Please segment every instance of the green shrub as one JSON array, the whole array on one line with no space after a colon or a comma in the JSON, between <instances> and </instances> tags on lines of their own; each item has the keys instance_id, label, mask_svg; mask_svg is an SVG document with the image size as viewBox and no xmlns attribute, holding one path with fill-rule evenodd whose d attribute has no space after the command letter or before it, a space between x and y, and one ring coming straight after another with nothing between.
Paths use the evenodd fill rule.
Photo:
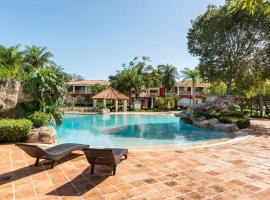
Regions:
<instances>
[{"instance_id":1,"label":"green shrub","mask_svg":"<svg viewBox=\"0 0 270 200\"><path fill-rule=\"evenodd\" d=\"M250 126L250 119L246 118L229 117L228 117L220 117L219 120L221 123L229 124L227 123L236 123L239 128L241 129L246 128Z\"/></svg>"},{"instance_id":2,"label":"green shrub","mask_svg":"<svg viewBox=\"0 0 270 200\"><path fill-rule=\"evenodd\" d=\"M25 80L27 78L27 74L25 73L21 70L8 67L0 64L0 78L3 79L8 79Z\"/></svg>"},{"instance_id":3,"label":"green shrub","mask_svg":"<svg viewBox=\"0 0 270 200\"><path fill-rule=\"evenodd\" d=\"M217 113L209 111L204 111L206 112L197 112L195 113L195 117L200 118L200 117L204 117L205 119L218 118L219 116Z\"/></svg>"},{"instance_id":4,"label":"green shrub","mask_svg":"<svg viewBox=\"0 0 270 200\"><path fill-rule=\"evenodd\" d=\"M0 78L8 79L12 79L16 78L17 74L18 74L18 70L16 70L11 68L5 67L7 66L0 65Z\"/></svg>"},{"instance_id":5,"label":"green shrub","mask_svg":"<svg viewBox=\"0 0 270 200\"><path fill-rule=\"evenodd\" d=\"M51 119L51 115L47 113L41 112L37 112L37 111L35 112L31 115L28 117L33 123L34 127L41 127L47 125L48 125L48 124Z\"/></svg>"},{"instance_id":6,"label":"green shrub","mask_svg":"<svg viewBox=\"0 0 270 200\"><path fill-rule=\"evenodd\" d=\"M155 107L160 110L164 110L166 107L166 102L164 98L160 97L158 98L154 101L154 103Z\"/></svg>"},{"instance_id":7,"label":"green shrub","mask_svg":"<svg viewBox=\"0 0 270 200\"><path fill-rule=\"evenodd\" d=\"M225 111L220 113L220 117L228 117L243 118L244 116L244 114L242 112L238 111Z\"/></svg>"},{"instance_id":8,"label":"green shrub","mask_svg":"<svg viewBox=\"0 0 270 200\"><path fill-rule=\"evenodd\" d=\"M16 110L16 114L18 118L25 118L30 115L34 113L35 111L39 110L39 102L36 100L32 100L34 101L26 102L22 102L18 104L17 103Z\"/></svg>"},{"instance_id":9,"label":"green shrub","mask_svg":"<svg viewBox=\"0 0 270 200\"><path fill-rule=\"evenodd\" d=\"M24 141L27 137L33 125L31 121L26 119L0 119L0 142L19 142Z\"/></svg>"},{"instance_id":10,"label":"green shrub","mask_svg":"<svg viewBox=\"0 0 270 200\"><path fill-rule=\"evenodd\" d=\"M240 129L247 128L250 126L250 119L246 118L242 118L238 119L238 121L236 123L237 125Z\"/></svg>"}]
</instances>

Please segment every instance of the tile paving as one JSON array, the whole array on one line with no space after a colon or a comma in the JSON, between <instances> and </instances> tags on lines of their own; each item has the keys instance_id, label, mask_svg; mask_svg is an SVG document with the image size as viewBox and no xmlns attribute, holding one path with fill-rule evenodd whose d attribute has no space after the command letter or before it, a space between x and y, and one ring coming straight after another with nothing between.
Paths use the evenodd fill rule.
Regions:
<instances>
[{"instance_id":1,"label":"tile paving","mask_svg":"<svg viewBox=\"0 0 270 200\"><path fill-rule=\"evenodd\" d=\"M50 165L44 160L39 168L33 166L35 160L28 156L12 144L0 145L0 199L91 199L95 200L102 199L161 199L198 200L202 199L209 200L270 200L270 138L268 134L263 135L249 136L245 139L239 141L204 147L177 149L145 151L130 151L128 160L123 161L118 167L116 176L107 176L111 169L107 167L98 166L95 174L91 176L89 166L84 155L80 152L76 152L60 163L53 169L49 169Z\"/></svg>"}]
</instances>

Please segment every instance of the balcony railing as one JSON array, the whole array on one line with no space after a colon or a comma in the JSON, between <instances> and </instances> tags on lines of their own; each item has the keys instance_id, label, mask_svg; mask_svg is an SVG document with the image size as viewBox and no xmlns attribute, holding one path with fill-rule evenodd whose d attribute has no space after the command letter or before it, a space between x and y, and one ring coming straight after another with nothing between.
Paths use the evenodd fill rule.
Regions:
<instances>
[{"instance_id":1,"label":"balcony railing","mask_svg":"<svg viewBox=\"0 0 270 200\"><path fill-rule=\"evenodd\" d=\"M188 94L192 95L191 91L179 91L179 94ZM204 93L200 92L195 92L196 95L202 95Z\"/></svg>"},{"instance_id":2,"label":"balcony railing","mask_svg":"<svg viewBox=\"0 0 270 200\"><path fill-rule=\"evenodd\" d=\"M75 90L74 92L72 91L69 93L74 94L91 94L91 91L79 90Z\"/></svg>"},{"instance_id":3,"label":"balcony railing","mask_svg":"<svg viewBox=\"0 0 270 200\"><path fill-rule=\"evenodd\" d=\"M179 94L191 94L191 91L179 91Z\"/></svg>"}]
</instances>

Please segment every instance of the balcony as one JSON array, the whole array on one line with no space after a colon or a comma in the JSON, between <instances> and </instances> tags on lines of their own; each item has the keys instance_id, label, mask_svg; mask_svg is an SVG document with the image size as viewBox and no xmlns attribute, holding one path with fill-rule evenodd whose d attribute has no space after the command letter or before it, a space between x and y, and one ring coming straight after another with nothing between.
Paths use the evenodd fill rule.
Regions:
<instances>
[{"instance_id":1,"label":"balcony","mask_svg":"<svg viewBox=\"0 0 270 200\"><path fill-rule=\"evenodd\" d=\"M192 95L191 91L179 91L179 95L182 95L180 94L185 95ZM203 93L201 92L195 92L195 95L203 95Z\"/></svg>"},{"instance_id":2,"label":"balcony","mask_svg":"<svg viewBox=\"0 0 270 200\"><path fill-rule=\"evenodd\" d=\"M190 95L191 93L191 91L179 91L180 96L182 94L186 95Z\"/></svg>"},{"instance_id":3,"label":"balcony","mask_svg":"<svg viewBox=\"0 0 270 200\"><path fill-rule=\"evenodd\" d=\"M74 92L72 91L68 92L71 94L91 94L91 91L79 90L74 90Z\"/></svg>"}]
</instances>

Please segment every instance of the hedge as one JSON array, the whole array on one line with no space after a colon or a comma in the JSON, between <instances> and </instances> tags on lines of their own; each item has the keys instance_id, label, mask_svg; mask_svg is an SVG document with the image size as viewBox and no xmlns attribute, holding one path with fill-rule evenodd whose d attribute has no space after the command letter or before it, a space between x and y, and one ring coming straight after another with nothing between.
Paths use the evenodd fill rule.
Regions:
<instances>
[{"instance_id":1,"label":"hedge","mask_svg":"<svg viewBox=\"0 0 270 200\"><path fill-rule=\"evenodd\" d=\"M218 118L219 116L217 113L209 111L204 111L206 112L197 112L195 113L195 117L200 118L200 117L204 117L205 119Z\"/></svg>"},{"instance_id":2,"label":"hedge","mask_svg":"<svg viewBox=\"0 0 270 200\"><path fill-rule=\"evenodd\" d=\"M239 111L225 111L220 113L220 117L231 117L240 118L244 118L244 113L243 113Z\"/></svg>"},{"instance_id":3,"label":"hedge","mask_svg":"<svg viewBox=\"0 0 270 200\"><path fill-rule=\"evenodd\" d=\"M0 119L0 142L19 142L24 141L27 137L33 125L31 121L26 119Z\"/></svg>"},{"instance_id":4,"label":"hedge","mask_svg":"<svg viewBox=\"0 0 270 200\"><path fill-rule=\"evenodd\" d=\"M246 118L229 117L228 117L220 117L219 120L221 123L236 123L237 125L240 129L247 128L250 126L250 119Z\"/></svg>"},{"instance_id":5,"label":"hedge","mask_svg":"<svg viewBox=\"0 0 270 200\"><path fill-rule=\"evenodd\" d=\"M41 112L36 112L34 113L28 117L33 123L34 127L38 127L36 128L40 127L48 125L48 124L51 119L51 115L47 113Z\"/></svg>"}]
</instances>

